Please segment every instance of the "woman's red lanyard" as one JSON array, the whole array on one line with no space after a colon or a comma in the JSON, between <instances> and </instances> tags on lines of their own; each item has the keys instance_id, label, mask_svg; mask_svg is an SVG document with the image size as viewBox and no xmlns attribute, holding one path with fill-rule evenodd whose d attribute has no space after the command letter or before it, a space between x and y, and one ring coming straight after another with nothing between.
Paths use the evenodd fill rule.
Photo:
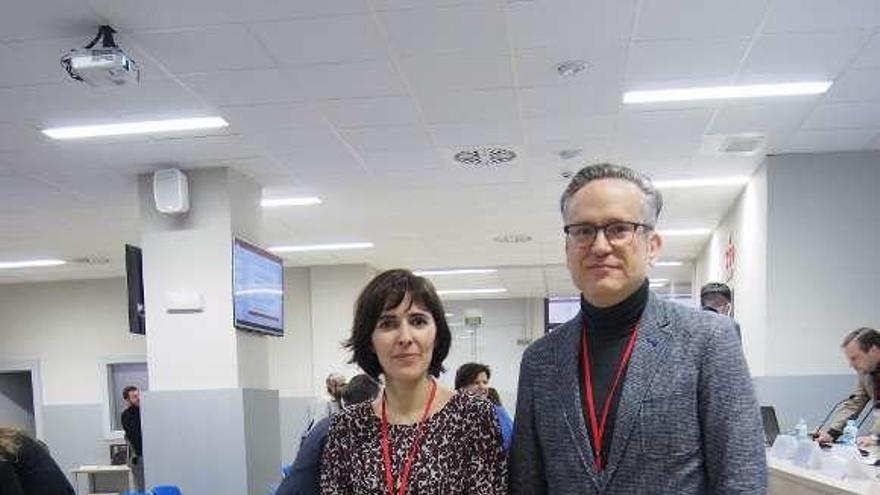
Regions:
<instances>
[{"instance_id":1,"label":"woman's red lanyard","mask_svg":"<svg viewBox=\"0 0 880 495\"><path fill-rule=\"evenodd\" d=\"M628 342L615 374L614 380L602 408L601 421L597 420L597 413L592 384L592 378L587 335L587 328L585 323L582 338L581 360L583 371L583 385L585 406L587 410L592 434L595 465L597 472L601 472L604 466L602 455L604 436L607 424L607 420L612 403L623 374L631 357L636 341L638 326L638 321L633 328Z\"/></svg>"},{"instance_id":2,"label":"woman's red lanyard","mask_svg":"<svg viewBox=\"0 0 880 495\"><path fill-rule=\"evenodd\" d=\"M409 451L405 459L403 469L399 479L398 495L402 495L406 493L413 463L418 454L420 443L424 435L426 424L436 393L437 386L436 382L432 378L430 394L421 419L417 427L416 433ZM383 390L382 405L382 410L381 439L383 454L383 460L386 483L389 495L395 495L394 490L394 478L392 470L391 449L388 431L388 422L386 412L386 398Z\"/></svg>"}]
</instances>

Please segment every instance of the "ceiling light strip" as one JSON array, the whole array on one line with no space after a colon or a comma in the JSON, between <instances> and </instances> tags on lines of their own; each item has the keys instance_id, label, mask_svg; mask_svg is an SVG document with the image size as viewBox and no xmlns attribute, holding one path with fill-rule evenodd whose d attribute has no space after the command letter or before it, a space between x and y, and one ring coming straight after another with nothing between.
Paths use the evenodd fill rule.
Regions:
<instances>
[{"instance_id":1,"label":"ceiling light strip","mask_svg":"<svg viewBox=\"0 0 880 495\"><path fill-rule=\"evenodd\" d=\"M427 270L418 270L414 272L415 275L422 276L433 276L456 275L488 274L497 272L497 269L485 268L481 268L479 269L449 269Z\"/></svg>"},{"instance_id":2,"label":"ceiling light strip","mask_svg":"<svg viewBox=\"0 0 880 495\"><path fill-rule=\"evenodd\" d=\"M370 242L357 242L355 243L339 243L327 244L305 245L282 246L270 247L268 251L275 253L306 252L323 251L349 250L366 249L373 248L374 244Z\"/></svg>"},{"instance_id":3,"label":"ceiling light strip","mask_svg":"<svg viewBox=\"0 0 880 495\"><path fill-rule=\"evenodd\" d=\"M695 188L704 187L729 186L739 186L747 184L751 178L743 176L736 177L706 178L687 179L677 180L653 181L654 186L659 189Z\"/></svg>"},{"instance_id":4,"label":"ceiling light strip","mask_svg":"<svg viewBox=\"0 0 880 495\"><path fill-rule=\"evenodd\" d=\"M44 134L51 138L61 140L100 137L125 135L158 133L220 128L228 126L228 122L220 117L204 117L200 118L194 118L148 121L112 124L52 128L41 130Z\"/></svg>"},{"instance_id":5,"label":"ceiling light strip","mask_svg":"<svg viewBox=\"0 0 880 495\"><path fill-rule=\"evenodd\" d=\"M304 206L317 205L322 203L321 199L317 197L293 197L291 198L266 198L261 201L261 206L266 208L290 206Z\"/></svg>"},{"instance_id":6,"label":"ceiling light strip","mask_svg":"<svg viewBox=\"0 0 880 495\"><path fill-rule=\"evenodd\" d=\"M628 104L725 99L752 98L782 96L812 95L825 93L831 85L831 81L811 81L805 82L732 86L697 87L693 88L658 90L630 91L624 93L623 103Z\"/></svg>"},{"instance_id":7,"label":"ceiling light strip","mask_svg":"<svg viewBox=\"0 0 880 495\"><path fill-rule=\"evenodd\" d=\"M478 294L491 294L504 293L508 290L504 288L488 288L486 289L467 289L445 290L438 290L437 293L439 295L455 295Z\"/></svg>"},{"instance_id":8,"label":"ceiling light strip","mask_svg":"<svg viewBox=\"0 0 880 495\"><path fill-rule=\"evenodd\" d=\"M18 261L0 262L0 269L17 269L24 268L47 267L58 266L66 264L66 261L54 259L40 259L36 260L28 260Z\"/></svg>"}]
</instances>

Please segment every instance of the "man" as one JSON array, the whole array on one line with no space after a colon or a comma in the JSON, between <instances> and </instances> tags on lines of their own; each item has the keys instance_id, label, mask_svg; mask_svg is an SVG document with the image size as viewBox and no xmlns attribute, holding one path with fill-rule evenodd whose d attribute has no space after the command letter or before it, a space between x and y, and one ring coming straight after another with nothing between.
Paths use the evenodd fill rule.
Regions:
<instances>
[{"instance_id":1,"label":"man","mask_svg":"<svg viewBox=\"0 0 880 495\"><path fill-rule=\"evenodd\" d=\"M878 377L880 362L880 332L874 329L863 327L850 332L843 341L842 346L843 351L851 367L858 373L858 377L855 389L848 399L843 402L838 410L832 417L827 430L819 433L817 440L822 443L828 443L837 439L842 433L847 421L858 417L866 405L871 404L876 410L877 406L875 400L878 396L877 388L880 384ZM880 437L880 418L875 417L870 436L859 437L857 441L860 446L864 447L878 444Z\"/></svg>"},{"instance_id":2,"label":"man","mask_svg":"<svg viewBox=\"0 0 880 495\"><path fill-rule=\"evenodd\" d=\"M341 398L346 385L346 377L339 373L330 373L326 379L325 382L327 393L331 399L328 405L327 416L332 415L341 410Z\"/></svg>"},{"instance_id":3,"label":"man","mask_svg":"<svg viewBox=\"0 0 880 495\"><path fill-rule=\"evenodd\" d=\"M320 493L320 461L331 423L332 415L318 422L311 430L301 445L289 476L284 479L275 493L277 495L297 495L316 494ZM344 387L341 398L342 404L347 407L364 402L372 401L378 396L379 386L372 378L365 374L358 374Z\"/></svg>"},{"instance_id":4,"label":"man","mask_svg":"<svg viewBox=\"0 0 880 495\"><path fill-rule=\"evenodd\" d=\"M767 489L767 477L762 426L750 376L730 319L661 300L648 289L647 272L658 256L663 242L655 227L663 203L660 194L646 177L626 167L603 164L583 168L573 178L561 199L567 265L573 280L582 293L580 314L531 345L522 357L513 444L510 461L511 494L763 494Z\"/></svg>"},{"instance_id":5,"label":"man","mask_svg":"<svg viewBox=\"0 0 880 495\"><path fill-rule=\"evenodd\" d=\"M140 410L140 392L138 388L134 386L128 386L124 388L122 395L128 406L122 414L121 419L122 425L125 432L125 438L130 446L129 463L136 490L144 490L144 475Z\"/></svg>"},{"instance_id":6,"label":"man","mask_svg":"<svg viewBox=\"0 0 880 495\"><path fill-rule=\"evenodd\" d=\"M706 284L701 288L700 295L700 303L703 310L713 312L731 317L732 299L732 292L729 286L725 283L711 282ZM734 319L736 333L741 339L741 330L739 325Z\"/></svg>"}]
</instances>

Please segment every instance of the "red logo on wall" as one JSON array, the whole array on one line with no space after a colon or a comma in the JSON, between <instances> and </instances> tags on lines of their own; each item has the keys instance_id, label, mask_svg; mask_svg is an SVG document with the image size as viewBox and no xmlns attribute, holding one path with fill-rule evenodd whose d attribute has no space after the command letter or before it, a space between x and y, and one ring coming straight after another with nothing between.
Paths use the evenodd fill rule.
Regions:
<instances>
[{"instance_id":1,"label":"red logo on wall","mask_svg":"<svg viewBox=\"0 0 880 495\"><path fill-rule=\"evenodd\" d=\"M733 235L731 232L728 237L728 241L724 253L724 262L725 282L730 282L734 277L736 270L736 247L733 239Z\"/></svg>"}]
</instances>

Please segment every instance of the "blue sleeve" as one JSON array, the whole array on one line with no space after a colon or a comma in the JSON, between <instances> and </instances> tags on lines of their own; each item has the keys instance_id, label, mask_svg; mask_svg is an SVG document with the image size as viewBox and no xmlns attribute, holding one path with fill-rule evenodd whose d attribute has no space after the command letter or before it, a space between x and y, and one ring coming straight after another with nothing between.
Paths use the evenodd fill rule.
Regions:
<instances>
[{"instance_id":1,"label":"blue sleeve","mask_svg":"<svg viewBox=\"0 0 880 495\"><path fill-rule=\"evenodd\" d=\"M276 495L302 495L319 493L320 473L320 462L329 431L331 421L331 417L325 417L314 426L301 445L293 465L290 476L286 477L276 492Z\"/></svg>"},{"instance_id":2,"label":"blue sleeve","mask_svg":"<svg viewBox=\"0 0 880 495\"><path fill-rule=\"evenodd\" d=\"M513 434L513 421L504 407L499 405L500 406L495 406L496 412L501 429L503 444L503 448L505 452L509 452Z\"/></svg>"}]
</instances>

